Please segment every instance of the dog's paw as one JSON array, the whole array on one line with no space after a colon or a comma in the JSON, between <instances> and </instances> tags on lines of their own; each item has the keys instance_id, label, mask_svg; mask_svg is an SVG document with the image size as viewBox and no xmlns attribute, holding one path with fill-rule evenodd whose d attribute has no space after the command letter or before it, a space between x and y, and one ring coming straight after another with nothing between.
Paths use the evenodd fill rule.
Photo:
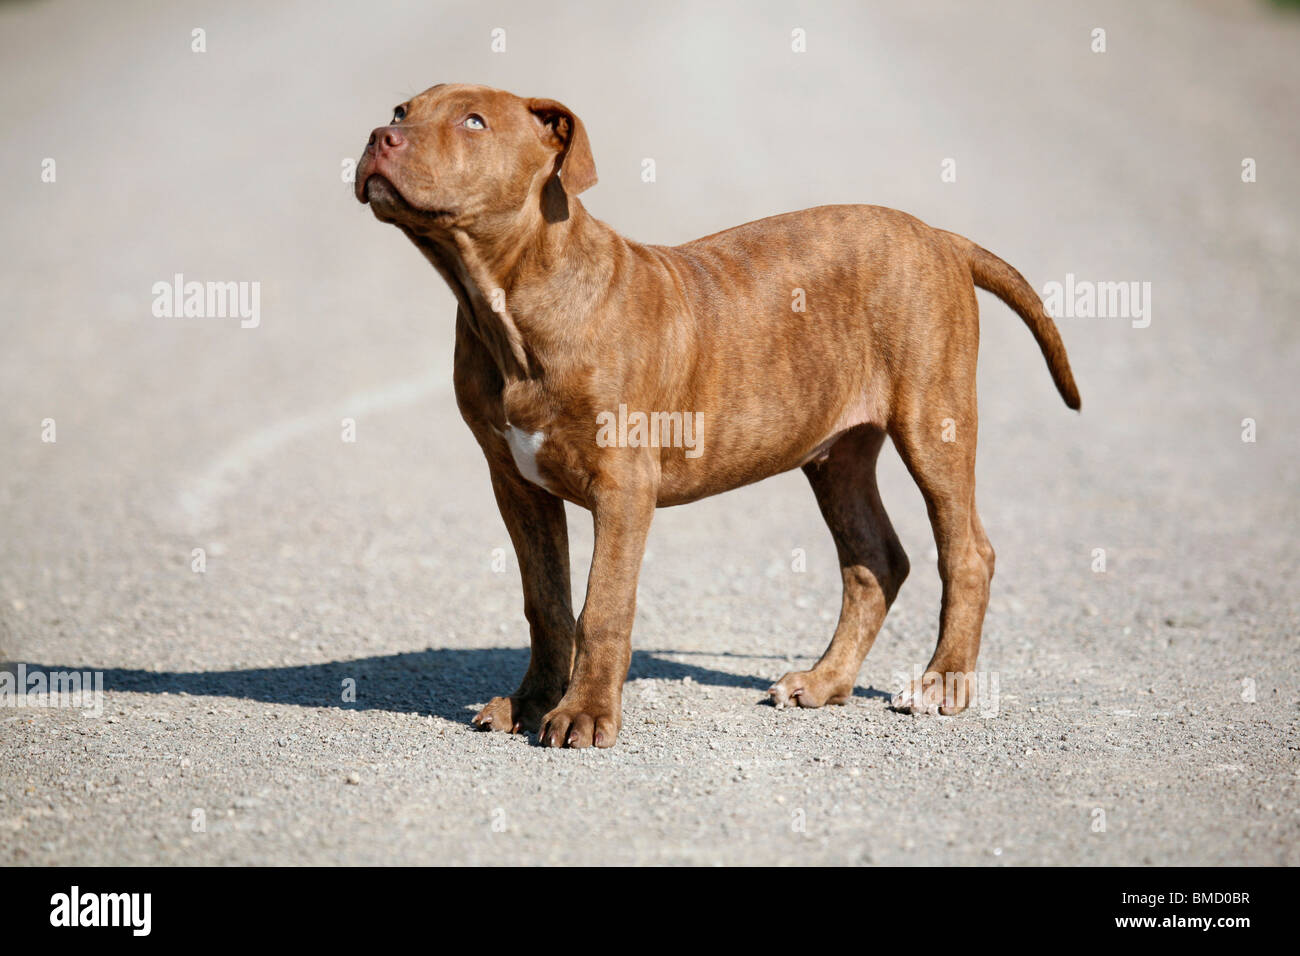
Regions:
<instances>
[{"instance_id":1,"label":"dog's paw","mask_svg":"<svg viewBox=\"0 0 1300 956\"><path fill-rule=\"evenodd\" d=\"M894 695L890 705L893 710L903 713L912 714L928 714L935 715L939 714L941 693L935 693L935 685L931 684L928 690L924 687L922 681L913 680L909 682L903 690Z\"/></svg>"},{"instance_id":2,"label":"dog's paw","mask_svg":"<svg viewBox=\"0 0 1300 956\"><path fill-rule=\"evenodd\" d=\"M828 704L845 704L852 695L852 682L830 680L814 671L788 673L768 689L773 705L779 709L795 705L808 708L816 708Z\"/></svg>"},{"instance_id":3,"label":"dog's paw","mask_svg":"<svg viewBox=\"0 0 1300 956\"><path fill-rule=\"evenodd\" d=\"M510 696L512 697L495 697L472 719L472 723L480 730L514 733L533 732L540 726L542 717L551 705L547 702L530 697Z\"/></svg>"},{"instance_id":4,"label":"dog's paw","mask_svg":"<svg viewBox=\"0 0 1300 956\"><path fill-rule=\"evenodd\" d=\"M559 705L542 718L538 741L541 746L579 748L591 747L606 748L614 746L621 726L621 718L618 706L576 701L570 702L566 696Z\"/></svg>"},{"instance_id":5,"label":"dog's paw","mask_svg":"<svg viewBox=\"0 0 1300 956\"><path fill-rule=\"evenodd\" d=\"M902 713L954 716L965 710L972 701L975 686L973 673L940 674L935 672L927 672L922 678L909 681L905 688L891 699L891 708Z\"/></svg>"}]
</instances>

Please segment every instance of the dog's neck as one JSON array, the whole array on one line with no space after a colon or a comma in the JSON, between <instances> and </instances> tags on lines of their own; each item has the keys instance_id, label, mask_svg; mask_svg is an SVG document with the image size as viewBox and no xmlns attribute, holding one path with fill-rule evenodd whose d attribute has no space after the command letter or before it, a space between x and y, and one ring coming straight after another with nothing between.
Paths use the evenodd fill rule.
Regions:
<instances>
[{"instance_id":1,"label":"dog's neck","mask_svg":"<svg viewBox=\"0 0 1300 956\"><path fill-rule=\"evenodd\" d=\"M505 382L533 378L548 366L547 357L553 350L573 341L609 285L618 245L628 242L589 214L576 198L569 197L564 217L542 215L535 209L466 228L420 230L410 226L401 227L448 283L469 325L490 352Z\"/></svg>"}]
</instances>

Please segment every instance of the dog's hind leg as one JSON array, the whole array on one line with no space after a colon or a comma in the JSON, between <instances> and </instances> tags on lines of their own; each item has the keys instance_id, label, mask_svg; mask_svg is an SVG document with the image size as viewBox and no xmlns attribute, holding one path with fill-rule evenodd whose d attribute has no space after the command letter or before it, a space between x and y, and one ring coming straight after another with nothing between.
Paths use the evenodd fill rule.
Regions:
<instances>
[{"instance_id":1,"label":"dog's hind leg","mask_svg":"<svg viewBox=\"0 0 1300 956\"><path fill-rule=\"evenodd\" d=\"M885 432L872 426L860 426L849 431L832 446L825 460L803 466L834 539L841 569L843 592L841 617L829 647L811 670L786 674L768 691L777 707L793 704L816 708L827 703L844 703L851 697L858 672L909 569L908 560L883 507L876 482L876 463Z\"/></svg>"},{"instance_id":2,"label":"dog's hind leg","mask_svg":"<svg viewBox=\"0 0 1300 956\"><path fill-rule=\"evenodd\" d=\"M946 715L960 713L972 702L976 683L976 663L994 567L994 553L975 508L975 455L977 426L973 362L963 375L952 375L924 391L927 400L914 406L918 414L890 426L891 437L926 501L938 552L938 567L942 583L942 601L938 644L926 669L894 698L893 707L909 712L936 712Z\"/></svg>"}]
</instances>

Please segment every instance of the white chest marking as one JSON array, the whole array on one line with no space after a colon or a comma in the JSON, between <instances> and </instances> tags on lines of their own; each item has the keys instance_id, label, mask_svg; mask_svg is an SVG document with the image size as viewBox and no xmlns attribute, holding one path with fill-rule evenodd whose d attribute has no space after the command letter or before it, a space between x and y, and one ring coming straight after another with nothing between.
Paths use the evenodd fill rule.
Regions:
<instances>
[{"instance_id":1,"label":"white chest marking","mask_svg":"<svg viewBox=\"0 0 1300 956\"><path fill-rule=\"evenodd\" d=\"M531 482L549 491L551 489L541 475L537 463L537 455L545 441L545 432L527 432L512 425L507 425L504 434L516 465L522 476Z\"/></svg>"}]
</instances>

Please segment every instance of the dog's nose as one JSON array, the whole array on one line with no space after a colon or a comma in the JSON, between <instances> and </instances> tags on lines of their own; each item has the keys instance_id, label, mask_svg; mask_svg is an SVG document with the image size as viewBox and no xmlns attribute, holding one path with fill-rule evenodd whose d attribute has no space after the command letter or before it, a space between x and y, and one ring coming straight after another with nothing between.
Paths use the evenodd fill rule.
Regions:
<instances>
[{"instance_id":1,"label":"dog's nose","mask_svg":"<svg viewBox=\"0 0 1300 956\"><path fill-rule=\"evenodd\" d=\"M376 128L372 133L368 143L368 147L380 153L385 153L403 148L407 142L404 136L397 129L390 127Z\"/></svg>"}]
</instances>

